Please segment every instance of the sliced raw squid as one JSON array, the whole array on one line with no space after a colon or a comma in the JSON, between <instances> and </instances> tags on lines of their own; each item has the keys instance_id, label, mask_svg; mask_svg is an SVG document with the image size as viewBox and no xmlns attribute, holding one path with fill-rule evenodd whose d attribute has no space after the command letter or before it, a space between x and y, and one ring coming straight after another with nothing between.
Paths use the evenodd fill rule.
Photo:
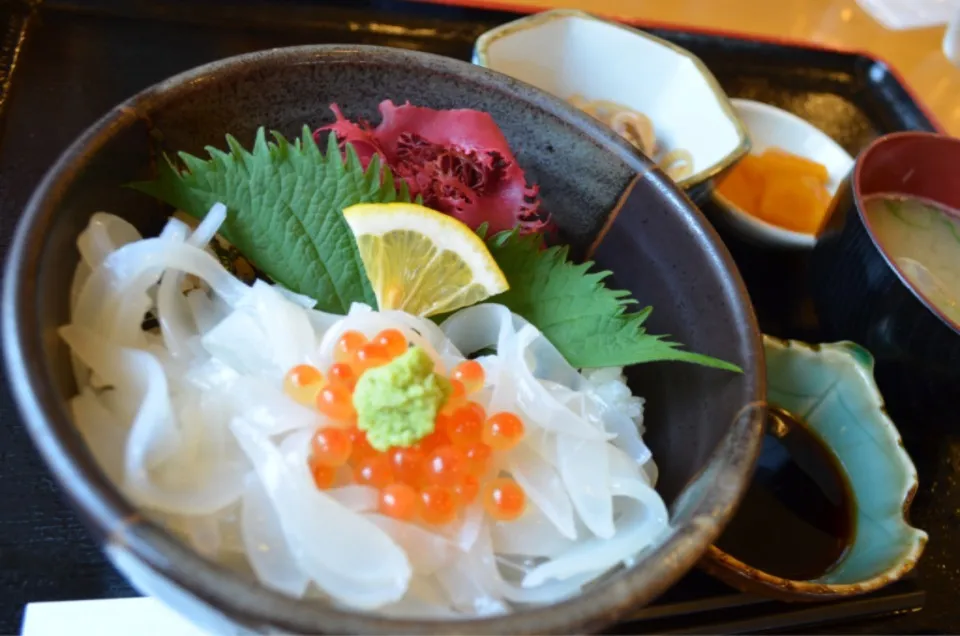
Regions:
<instances>
[{"instance_id":1,"label":"sliced raw squid","mask_svg":"<svg viewBox=\"0 0 960 636\"><path fill-rule=\"evenodd\" d=\"M71 322L59 331L71 350L79 394L70 402L75 423L98 463L131 500L205 556L252 572L264 586L291 596L402 617L451 618L504 614L519 606L553 603L577 594L583 586L654 547L668 526L667 510L654 488L657 468L643 439L643 399L633 395L620 368L580 370L572 368L540 331L502 305L487 303L463 309L441 322L355 303L344 317L317 311L314 300L261 280L247 286L226 270L208 249L228 211L218 203L199 224L172 219L157 238L143 238L129 223L106 213L96 213L77 242L81 255L71 292ZM487 412L506 411L519 417L525 432L518 445L496 456L483 479L509 475L526 495L525 511L513 521L493 520L480 498L462 509L455 521L439 526L389 517L381 509L380 490L352 482L349 467L340 468L330 488L318 489L308 464L315 430L332 424L316 409L294 400L283 388L285 373L299 363L329 369L338 340L348 329L372 337L393 328L432 359L437 372L447 374L466 359L475 357L485 373L471 398Z\"/></svg>"}]
</instances>

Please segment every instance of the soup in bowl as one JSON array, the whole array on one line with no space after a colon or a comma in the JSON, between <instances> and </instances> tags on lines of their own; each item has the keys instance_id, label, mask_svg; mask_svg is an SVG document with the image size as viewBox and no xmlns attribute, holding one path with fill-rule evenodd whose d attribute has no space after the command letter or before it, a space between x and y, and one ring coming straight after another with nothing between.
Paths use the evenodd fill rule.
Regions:
<instances>
[{"instance_id":1,"label":"soup in bowl","mask_svg":"<svg viewBox=\"0 0 960 636\"><path fill-rule=\"evenodd\" d=\"M3 320L7 372L36 445L119 569L137 586L218 633L243 628L300 633L513 633L597 629L656 597L693 566L728 521L746 488L762 435L763 355L749 301L727 251L689 199L612 131L576 109L496 73L437 56L371 47L315 46L262 52L203 66L148 89L105 115L63 154L32 196L8 259ZM631 300L654 309L622 314ZM584 257L612 276L586 271Z\"/></svg>"},{"instance_id":2,"label":"soup in bowl","mask_svg":"<svg viewBox=\"0 0 960 636\"><path fill-rule=\"evenodd\" d=\"M850 339L868 348L877 359L876 378L896 422L928 421L930 426L950 423L955 406L955 387L960 378L960 237L960 192L953 168L960 159L960 140L930 133L899 133L880 138L858 156L853 170L834 198L829 218L814 250L811 268L814 299L826 340Z\"/></svg>"},{"instance_id":3,"label":"soup in bowl","mask_svg":"<svg viewBox=\"0 0 960 636\"><path fill-rule=\"evenodd\" d=\"M913 288L930 304L932 309L954 324L960 325L960 212L922 198L892 194L874 194L863 199L864 214L877 241Z\"/></svg>"}]
</instances>

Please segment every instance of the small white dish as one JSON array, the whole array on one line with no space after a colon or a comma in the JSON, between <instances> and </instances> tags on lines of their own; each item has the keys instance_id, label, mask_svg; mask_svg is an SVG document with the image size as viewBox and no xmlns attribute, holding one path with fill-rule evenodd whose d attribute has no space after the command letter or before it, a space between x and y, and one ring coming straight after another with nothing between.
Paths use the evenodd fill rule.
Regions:
<instances>
[{"instance_id":1,"label":"small white dish","mask_svg":"<svg viewBox=\"0 0 960 636\"><path fill-rule=\"evenodd\" d=\"M666 41L635 29L574 10L552 10L519 19L486 32L476 41L473 62L535 86L564 100L579 95L589 100L611 100L643 113L653 124L658 144L657 160L676 148L688 149L693 159L692 173L677 182L687 189L705 182L731 165L750 149L745 127L737 118L727 96L701 60L689 52Z\"/></svg>"},{"instance_id":2,"label":"small white dish","mask_svg":"<svg viewBox=\"0 0 960 636\"><path fill-rule=\"evenodd\" d=\"M854 160L849 154L826 134L802 118L774 106L746 99L731 99L733 106L748 132L753 153L759 154L768 148L775 147L822 164L830 177L826 187L832 196L852 167ZM788 230L766 222L746 212L714 190L711 196L719 209L720 220L755 244L781 248L798 249L811 249L816 243L816 235Z\"/></svg>"}]
</instances>

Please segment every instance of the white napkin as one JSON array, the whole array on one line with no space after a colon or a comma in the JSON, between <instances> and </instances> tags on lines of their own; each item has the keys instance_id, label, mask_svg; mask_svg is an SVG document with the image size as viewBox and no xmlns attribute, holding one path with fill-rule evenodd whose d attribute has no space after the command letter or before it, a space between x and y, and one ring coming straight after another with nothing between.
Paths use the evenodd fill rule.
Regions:
<instances>
[{"instance_id":1,"label":"white napkin","mask_svg":"<svg viewBox=\"0 0 960 636\"><path fill-rule=\"evenodd\" d=\"M960 0L856 0L862 9L887 29L896 30L915 29L936 26L949 22L960 10Z\"/></svg>"},{"instance_id":2,"label":"white napkin","mask_svg":"<svg viewBox=\"0 0 960 636\"><path fill-rule=\"evenodd\" d=\"M155 599L144 597L136 598L81 601L32 603L27 605L21 630L21 636L58 636L67 634L73 636L212 636L206 632L193 625Z\"/></svg>"}]
</instances>

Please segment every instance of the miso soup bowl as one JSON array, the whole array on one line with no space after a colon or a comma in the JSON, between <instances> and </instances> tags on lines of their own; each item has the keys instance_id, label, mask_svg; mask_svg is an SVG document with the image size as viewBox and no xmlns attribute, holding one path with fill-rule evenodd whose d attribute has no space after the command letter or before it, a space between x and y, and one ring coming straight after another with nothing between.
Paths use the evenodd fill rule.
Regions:
<instances>
[{"instance_id":1,"label":"miso soup bowl","mask_svg":"<svg viewBox=\"0 0 960 636\"><path fill-rule=\"evenodd\" d=\"M876 359L876 378L893 419L904 427L914 423L937 426L960 424L957 414L957 388L960 384L960 326L953 322L913 286L874 235L864 209L863 198L877 193L891 193L924 198L960 210L960 181L957 177L957 167L960 163L960 139L929 133L910 132L892 134L879 138L858 156L851 171L833 199L829 215L811 258L811 288L825 340L851 340L867 348Z\"/></svg>"},{"instance_id":2,"label":"miso soup bowl","mask_svg":"<svg viewBox=\"0 0 960 636\"><path fill-rule=\"evenodd\" d=\"M718 236L683 192L609 129L574 108L534 88L477 66L422 53L364 46L310 46L253 53L200 67L151 87L105 114L63 153L38 186L25 211L6 262L2 315L6 373L27 427L43 458L114 564L143 593L153 595L212 632L430 634L578 632L599 629L652 601L691 568L724 528L746 489L761 441L760 412L746 407L765 398L763 351L754 316L739 274ZM632 291L641 305L655 307L647 326L652 333L668 333L693 350L729 360L743 368L742 375L681 363L646 364L628 370L634 390L647 398L646 435L661 470L658 488L671 507L671 529L635 566L611 573L578 596L552 606L528 609L495 618L437 622L391 619L284 596L191 551L135 507L102 472L70 421L66 401L77 392L66 348L55 333L68 319L68 293L78 254L74 241L93 213L102 209L125 217L146 234L155 234L171 210L122 185L152 176L160 151L201 152L205 143L223 147L227 132L249 145L259 125L295 135L305 123L316 126L332 120L327 104L336 101L348 116L377 120L377 104L386 98L437 108L473 108L491 112L532 181L537 182L562 234L579 254L592 253L600 266L615 272L615 284Z\"/></svg>"}]
</instances>

